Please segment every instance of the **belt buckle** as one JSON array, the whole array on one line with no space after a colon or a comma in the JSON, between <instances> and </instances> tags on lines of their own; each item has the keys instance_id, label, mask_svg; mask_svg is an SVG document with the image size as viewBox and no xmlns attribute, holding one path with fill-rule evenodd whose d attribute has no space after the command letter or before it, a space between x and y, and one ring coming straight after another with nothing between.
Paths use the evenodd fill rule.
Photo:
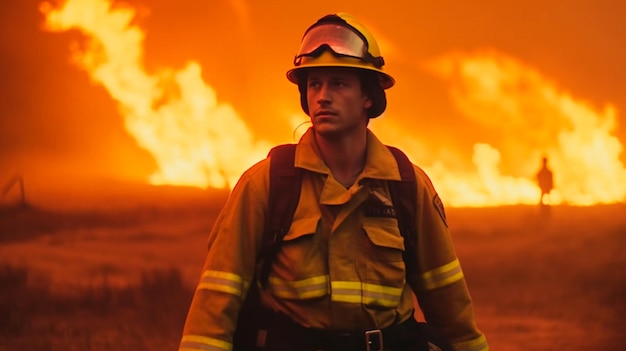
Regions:
<instances>
[{"instance_id":1,"label":"belt buckle","mask_svg":"<svg viewBox=\"0 0 626 351\"><path fill-rule=\"evenodd\" d=\"M382 333L380 329L376 329L374 330L370 330L365 332L366 351L383 351L383 337ZM377 347L379 348L375 348L375 345L379 346Z\"/></svg>"}]
</instances>

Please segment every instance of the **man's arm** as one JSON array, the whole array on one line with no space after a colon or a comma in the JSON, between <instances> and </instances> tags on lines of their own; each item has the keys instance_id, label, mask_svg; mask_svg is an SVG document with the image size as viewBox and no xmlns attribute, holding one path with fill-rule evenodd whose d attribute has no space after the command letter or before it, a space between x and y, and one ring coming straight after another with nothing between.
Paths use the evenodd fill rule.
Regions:
<instances>
[{"instance_id":1,"label":"man's arm","mask_svg":"<svg viewBox=\"0 0 626 351\"><path fill-rule=\"evenodd\" d=\"M184 328L179 350L232 350L232 339L240 309L254 274L256 260L260 247L266 213L268 170L267 162L262 161L246 172L232 191L209 236L209 246L199 283L193 297Z\"/></svg>"},{"instance_id":2,"label":"man's arm","mask_svg":"<svg viewBox=\"0 0 626 351\"><path fill-rule=\"evenodd\" d=\"M428 324L449 341L456 350L485 351L489 349L485 337L476 326L472 302L466 283L460 263L456 254L447 224L447 220L443 204L426 174L420 169L416 167L416 174L418 185L417 196L417 228L418 234L415 257L418 269L415 274L406 278L414 291L421 309Z\"/></svg>"}]
</instances>

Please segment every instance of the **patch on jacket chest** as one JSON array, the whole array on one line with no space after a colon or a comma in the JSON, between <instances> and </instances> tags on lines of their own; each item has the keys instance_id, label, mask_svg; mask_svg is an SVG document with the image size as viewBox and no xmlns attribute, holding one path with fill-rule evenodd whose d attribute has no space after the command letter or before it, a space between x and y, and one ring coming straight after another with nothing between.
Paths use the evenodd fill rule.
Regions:
<instances>
[{"instance_id":1,"label":"patch on jacket chest","mask_svg":"<svg viewBox=\"0 0 626 351\"><path fill-rule=\"evenodd\" d=\"M367 202L365 208L365 212L364 210L365 217L377 217L392 218L396 218L395 207L382 204L375 204L371 202Z\"/></svg>"},{"instance_id":2,"label":"patch on jacket chest","mask_svg":"<svg viewBox=\"0 0 626 351\"><path fill-rule=\"evenodd\" d=\"M370 196L366 201L364 205L364 213L365 217L374 217L393 218L397 218L395 210L391 201L380 192L374 189L370 192Z\"/></svg>"}]
</instances>

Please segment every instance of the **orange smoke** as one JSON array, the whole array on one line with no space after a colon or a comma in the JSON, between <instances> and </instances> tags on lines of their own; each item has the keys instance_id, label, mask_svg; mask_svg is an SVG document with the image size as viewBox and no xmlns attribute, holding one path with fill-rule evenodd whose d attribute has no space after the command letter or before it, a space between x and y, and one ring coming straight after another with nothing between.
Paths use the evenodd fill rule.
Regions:
<instances>
[{"instance_id":1,"label":"orange smoke","mask_svg":"<svg viewBox=\"0 0 626 351\"><path fill-rule=\"evenodd\" d=\"M547 155L555 176L555 188L551 195L551 202L585 205L623 201L626 197L626 170L618 159L623 147L613 133L616 127L616 109L610 105L599 111L583 101L570 96L533 69L509 57L492 51L473 54L453 53L427 63L427 69L450 83L453 102L465 118L496 137L489 140L475 140L472 159L475 170L462 173L451 171L451 166L438 161L424 166L449 206L490 206L510 204L538 204L540 192L535 177L542 156ZM271 144L258 139L231 105L218 101L215 90L201 78L201 65L191 61L184 69L147 72L142 63L144 33L133 21L136 12L132 8L112 7L107 0L70 0L57 10L43 3L40 10L46 15L46 29L57 32L78 29L86 35L88 44L73 53L74 63L89 73L94 82L103 85L118 103L120 114L124 116L126 128L139 144L153 155L160 169L148 180L154 184L188 185L202 187L232 187L245 169L265 156ZM384 130L376 131L385 140L390 140L407 151L412 160L418 160L425 141L416 139L399 126L388 123ZM303 118L294 116L294 127Z\"/></svg>"}]
</instances>

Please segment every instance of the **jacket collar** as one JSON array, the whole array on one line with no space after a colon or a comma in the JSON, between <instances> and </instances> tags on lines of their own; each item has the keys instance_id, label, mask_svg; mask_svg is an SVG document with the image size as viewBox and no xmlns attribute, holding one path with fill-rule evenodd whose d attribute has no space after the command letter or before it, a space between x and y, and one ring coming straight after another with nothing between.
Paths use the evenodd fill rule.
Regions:
<instances>
[{"instance_id":1,"label":"jacket collar","mask_svg":"<svg viewBox=\"0 0 626 351\"><path fill-rule=\"evenodd\" d=\"M365 178L383 180L400 180L401 178L397 163L393 155L385 145L368 129L367 131L366 162L364 169L359 179ZM296 149L295 166L314 172L328 175L331 172L323 161L315 140L313 128L309 128L301 138Z\"/></svg>"}]
</instances>

